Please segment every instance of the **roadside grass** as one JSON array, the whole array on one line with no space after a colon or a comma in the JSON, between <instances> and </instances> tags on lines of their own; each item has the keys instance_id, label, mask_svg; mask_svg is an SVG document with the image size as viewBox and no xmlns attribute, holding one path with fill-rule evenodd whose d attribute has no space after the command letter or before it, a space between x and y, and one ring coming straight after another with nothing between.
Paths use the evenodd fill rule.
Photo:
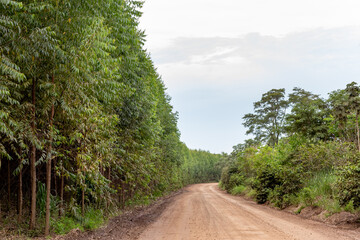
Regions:
<instances>
[{"instance_id":1,"label":"roadside grass","mask_svg":"<svg viewBox=\"0 0 360 240\"><path fill-rule=\"evenodd\" d=\"M313 175L305 184L303 188L296 193L292 194L286 196L286 201L291 205L296 206L300 206L294 214L299 214L303 209L310 206L314 207L318 207L327 211L327 217L339 212L344 211L356 214L360 213L360 208L354 208L354 202L350 201L347 205L343 206L339 203L338 194L336 186L337 177L333 171L327 171L325 172L319 172ZM233 195L242 195L250 198L255 199L256 195L256 191L246 184L244 185L237 185L228 192ZM224 185L218 185L223 189L224 189Z\"/></svg>"},{"instance_id":2,"label":"roadside grass","mask_svg":"<svg viewBox=\"0 0 360 240\"><path fill-rule=\"evenodd\" d=\"M232 188L229 192L232 195L239 195L244 196L251 199L255 200L256 196L256 190L252 189L250 186L242 185L236 185L236 186ZM222 190L226 190L225 188L220 185L219 185Z\"/></svg>"},{"instance_id":3,"label":"roadside grass","mask_svg":"<svg viewBox=\"0 0 360 240\"><path fill-rule=\"evenodd\" d=\"M326 210L331 214L339 212L343 210L338 201L336 197L336 190L335 186L336 178L335 174L332 172L319 172L314 175L305 185L303 189L301 189L298 195L298 201L301 205L306 207L311 206L319 207Z\"/></svg>"},{"instance_id":4,"label":"roadside grass","mask_svg":"<svg viewBox=\"0 0 360 240\"><path fill-rule=\"evenodd\" d=\"M98 209L90 208L88 208L85 213L84 216L78 216L68 215L61 217L58 219L53 219L52 224L51 224L53 229L56 234L62 235L66 234L72 230L73 229L80 229L81 231L88 230L93 230L99 227L104 224L105 220L104 214L102 210Z\"/></svg>"},{"instance_id":5,"label":"roadside grass","mask_svg":"<svg viewBox=\"0 0 360 240\"><path fill-rule=\"evenodd\" d=\"M231 193L233 195L241 195L246 189L246 187L242 185L237 185L239 186L234 186L236 187L232 188Z\"/></svg>"},{"instance_id":6,"label":"roadside grass","mask_svg":"<svg viewBox=\"0 0 360 240\"><path fill-rule=\"evenodd\" d=\"M331 214L338 213L344 211L349 212L355 214L360 212L360 208L355 209L353 199L344 206L341 206L338 197L338 189L336 188L336 184L337 178L334 172L319 172L312 177L306 184L304 188L299 192L297 200L301 206L299 209L299 213L304 208L308 206L313 206L321 208L328 212L326 215L327 217L333 215Z\"/></svg>"}]
</instances>

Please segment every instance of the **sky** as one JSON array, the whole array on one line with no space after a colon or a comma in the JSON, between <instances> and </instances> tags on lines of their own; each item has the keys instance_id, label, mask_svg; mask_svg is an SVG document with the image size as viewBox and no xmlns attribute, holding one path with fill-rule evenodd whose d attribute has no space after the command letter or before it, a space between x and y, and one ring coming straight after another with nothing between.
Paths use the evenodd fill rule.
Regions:
<instances>
[{"instance_id":1,"label":"sky","mask_svg":"<svg viewBox=\"0 0 360 240\"><path fill-rule=\"evenodd\" d=\"M360 0L199 0L146 0L142 9L143 15L140 19L140 27L147 35L145 45L172 99L171 103L179 114L178 126L181 133L181 139L189 148L208 150L213 153L232 152L232 147L251 137L245 134L246 130L242 124L244 115L253 111L253 103L261 99L262 94L274 88L285 88L288 95L294 87L299 87L326 98L328 93L334 90L345 88L347 83L360 80Z\"/></svg>"}]
</instances>

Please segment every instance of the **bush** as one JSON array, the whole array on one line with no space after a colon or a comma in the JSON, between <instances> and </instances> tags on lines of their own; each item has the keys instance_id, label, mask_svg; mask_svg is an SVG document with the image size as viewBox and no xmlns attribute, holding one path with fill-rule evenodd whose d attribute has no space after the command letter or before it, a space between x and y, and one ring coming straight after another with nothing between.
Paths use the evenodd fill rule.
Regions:
<instances>
[{"instance_id":1,"label":"bush","mask_svg":"<svg viewBox=\"0 0 360 240\"><path fill-rule=\"evenodd\" d=\"M258 175L255 179L253 183L252 188L256 190L256 201L261 204L266 202L268 200L268 196L271 190L273 190L276 186L280 184L279 178L277 176L275 170L269 165L265 165L264 168L259 171Z\"/></svg>"},{"instance_id":2,"label":"bush","mask_svg":"<svg viewBox=\"0 0 360 240\"><path fill-rule=\"evenodd\" d=\"M220 180L222 188L229 192L234 187L241 184L243 180L243 177L239 175L237 168L234 166L230 166L232 167L225 167L222 171L221 180Z\"/></svg>"},{"instance_id":3,"label":"bush","mask_svg":"<svg viewBox=\"0 0 360 240\"><path fill-rule=\"evenodd\" d=\"M279 144L273 147L265 146L247 148L233 156L235 160L231 162L231 166L225 167L222 174L221 185L229 192L233 194L243 193L246 188L247 195L251 194L258 203L271 202L275 207L283 208L293 204L300 204L307 206L318 206L332 213L339 211L345 207L347 211L352 211L360 207L360 154L353 143L340 142L336 141L320 142L315 142L305 140L296 136L282 139Z\"/></svg>"},{"instance_id":4,"label":"bush","mask_svg":"<svg viewBox=\"0 0 360 240\"><path fill-rule=\"evenodd\" d=\"M350 163L345 166L341 169L337 169L336 173L338 176L336 183L337 189L338 187L339 192L338 196L340 204L344 206L345 205L352 201L353 203L353 207L356 208L360 207L360 161L356 163Z\"/></svg>"}]
</instances>

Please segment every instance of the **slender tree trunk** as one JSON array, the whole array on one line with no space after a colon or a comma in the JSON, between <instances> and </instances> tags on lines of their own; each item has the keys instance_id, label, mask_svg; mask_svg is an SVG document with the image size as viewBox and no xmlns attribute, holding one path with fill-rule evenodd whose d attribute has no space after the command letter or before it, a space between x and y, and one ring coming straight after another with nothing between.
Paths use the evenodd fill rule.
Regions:
<instances>
[{"instance_id":1,"label":"slender tree trunk","mask_svg":"<svg viewBox=\"0 0 360 240\"><path fill-rule=\"evenodd\" d=\"M48 159L46 165L46 189L47 187L46 194L46 208L45 229L45 236L49 235L50 223L50 204L51 198L50 200L51 190L51 172L52 166L51 162L52 158L52 149L53 133L52 129L53 127L54 107L54 102L53 102L51 107L51 111L49 121L49 136L48 155ZM54 88L55 88L54 79L54 73L52 76L52 83Z\"/></svg>"},{"instance_id":2,"label":"slender tree trunk","mask_svg":"<svg viewBox=\"0 0 360 240\"><path fill-rule=\"evenodd\" d=\"M46 164L46 209L45 228L45 236L49 235L50 223L50 200L51 182L51 156L50 152L52 151L51 143L49 143L49 147L48 149L49 153L48 154L50 155Z\"/></svg>"},{"instance_id":3,"label":"slender tree trunk","mask_svg":"<svg viewBox=\"0 0 360 240\"><path fill-rule=\"evenodd\" d=\"M64 205L63 207L64 195L64 176L62 168L61 171L61 178L60 193L60 203L59 214L61 217L63 213L63 209Z\"/></svg>"},{"instance_id":4,"label":"slender tree trunk","mask_svg":"<svg viewBox=\"0 0 360 240\"><path fill-rule=\"evenodd\" d=\"M57 160L55 159L51 162L53 162L53 177L55 193L57 197L60 197L60 192L59 187L61 183L59 185L59 180L60 180L58 176L56 167L57 165ZM60 201L59 208L58 216L60 216L61 207L61 203Z\"/></svg>"},{"instance_id":5,"label":"slender tree trunk","mask_svg":"<svg viewBox=\"0 0 360 240\"><path fill-rule=\"evenodd\" d=\"M359 118L358 113L356 113L356 123L357 137L357 143L358 151L360 151L360 138L359 125L358 116Z\"/></svg>"},{"instance_id":6,"label":"slender tree trunk","mask_svg":"<svg viewBox=\"0 0 360 240\"><path fill-rule=\"evenodd\" d=\"M56 173L56 167L57 163L56 159L54 159L53 164L53 168L54 172L53 173L54 187L56 195L57 197L58 195L58 181Z\"/></svg>"},{"instance_id":7,"label":"slender tree trunk","mask_svg":"<svg viewBox=\"0 0 360 240\"><path fill-rule=\"evenodd\" d=\"M121 204L122 204L122 208L125 208L125 183L123 180L121 183L122 187L121 188L121 195L122 199Z\"/></svg>"},{"instance_id":8,"label":"slender tree trunk","mask_svg":"<svg viewBox=\"0 0 360 240\"><path fill-rule=\"evenodd\" d=\"M82 209L82 216L84 216L85 212L85 191L83 188L82 193L82 203L81 201Z\"/></svg>"},{"instance_id":9,"label":"slender tree trunk","mask_svg":"<svg viewBox=\"0 0 360 240\"><path fill-rule=\"evenodd\" d=\"M19 171L19 181L18 198L18 221L19 223L22 222L22 214L23 204L23 200L22 183L22 158L20 158L19 163L20 170Z\"/></svg>"},{"instance_id":10,"label":"slender tree trunk","mask_svg":"<svg viewBox=\"0 0 360 240\"><path fill-rule=\"evenodd\" d=\"M2 207L1 198L0 201L0 221L2 221ZM1 166L1 161L2 163L1 159L1 155L0 158L0 168Z\"/></svg>"},{"instance_id":11,"label":"slender tree trunk","mask_svg":"<svg viewBox=\"0 0 360 240\"><path fill-rule=\"evenodd\" d=\"M10 202L11 204L11 171L10 160L8 160L7 171L8 169L7 173L8 187L8 208L10 211L11 206Z\"/></svg>"},{"instance_id":12,"label":"slender tree trunk","mask_svg":"<svg viewBox=\"0 0 360 240\"><path fill-rule=\"evenodd\" d=\"M31 147L30 167L31 179L31 209L30 222L29 226L30 230L34 229L35 225L36 217L36 165L35 167L36 159L36 147L34 143L33 143ZM32 90L32 102L33 106L32 111L32 118L31 127L33 134L34 138L36 135L36 127L35 123L36 119L36 109L35 102L36 104L35 91L36 81L37 80L33 79Z\"/></svg>"}]
</instances>

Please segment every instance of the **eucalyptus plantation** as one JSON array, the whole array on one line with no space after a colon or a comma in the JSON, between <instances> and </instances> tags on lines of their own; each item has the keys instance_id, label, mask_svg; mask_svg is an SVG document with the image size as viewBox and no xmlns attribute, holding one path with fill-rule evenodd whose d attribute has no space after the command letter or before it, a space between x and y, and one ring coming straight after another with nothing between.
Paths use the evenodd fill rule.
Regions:
<instances>
[{"instance_id":1,"label":"eucalyptus plantation","mask_svg":"<svg viewBox=\"0 0 360 240\"><path fill-rule=\"evenodd\" d=\"M145 35L138 27L142 2L119 0L92 0L88 1L68 0L20 1L0 0L0 180L1 204L1 217L10 218L16 209L18 225L27 222L31 233L40 230L47 234L64 231L62 221L76 221L83 225L89 212L101 210L101 219L115 209L148 201L201 178L201 174L206 174L206 168L212 168L218 158L211 159L210 153L206 153L211 163L202 167L202 172L192 171L189 162L183 156L186 146L180 142L180 134L177 125L178 114L174 111L164 85L144 47ZM194 157L191 162L195 162L200 158ZM188 171L185 180L184 169ZM215 172L210 179L218 176ZM189 176L195 173L197 177Z\"/></svg>"}]
</instances>

